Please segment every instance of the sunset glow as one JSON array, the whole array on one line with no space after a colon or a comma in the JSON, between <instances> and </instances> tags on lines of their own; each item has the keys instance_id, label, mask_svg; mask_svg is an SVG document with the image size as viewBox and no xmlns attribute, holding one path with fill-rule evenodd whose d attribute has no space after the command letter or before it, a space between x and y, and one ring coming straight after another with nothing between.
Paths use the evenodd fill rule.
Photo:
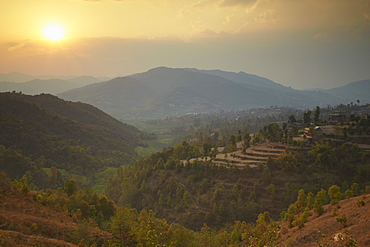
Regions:
<instances>
[{"instance_id":1,"label":"sunset glow","mask_svg":"<svg viewBox=\"0 0 370 247\"><path fill-rule=\"evenodd\" d=\"M61 40L64 36L65 34L63 29L60 25L56 24L49 24L45 26L42 31L43 34L46 39L53 41Z\"/></svg>"},{"instance_id":2,"label":"sunset glow","mask_svg":"<svg viewBox=\"0 0 370 247\"><path fill-rule=\"evenodd\" d=\"M71 1L59 0L38 1L28 0L1 0L0 7L4 12L0 17L2 21L0 43L0 74L16 71L32 74L85 74L103 76L128 75L145 71L158 66L179 67L193 67L203 69L218 69L237 72L242 71L266 77L284 85L299 89L304 88L341 85L370 77L370 0L349 1L345 0L313 0L307 1L285 0L201 0L177 1L159 0L151 1L75 0Z\"/></svg>"}]
</instances>

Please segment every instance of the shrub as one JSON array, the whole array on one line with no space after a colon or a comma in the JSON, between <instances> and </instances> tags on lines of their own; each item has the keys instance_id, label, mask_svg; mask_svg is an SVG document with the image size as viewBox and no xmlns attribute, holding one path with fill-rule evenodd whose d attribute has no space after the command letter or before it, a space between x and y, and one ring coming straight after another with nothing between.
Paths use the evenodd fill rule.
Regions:
<instances>
[{"instance_id":1,"label":"shrub","mask_svg":"<svg viewBox=\"0 0 370 247\"><path fill-rule=\"evenodd\" d=\"M362 200L358 200L356 204L357 204L358 207L365 206L365 202Z\"/></svg>"},{"instance_id":2,"label":"shrub","mask_svg":"<svg viewBox=\"0 0 370 247\"><path fill-rule=\"evenodd\" d=\"M344 228L348 226L347 224L348 220L346 216L344 215L341 217L336 218L336 221L340 223L341 223Z\"/></svg>"}]
</instances>

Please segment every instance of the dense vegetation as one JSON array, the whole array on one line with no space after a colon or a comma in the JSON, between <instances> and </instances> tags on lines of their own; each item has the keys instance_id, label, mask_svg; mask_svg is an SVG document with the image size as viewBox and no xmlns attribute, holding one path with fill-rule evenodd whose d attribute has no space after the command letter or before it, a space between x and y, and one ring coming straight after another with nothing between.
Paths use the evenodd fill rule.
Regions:
<instances>
[{"instance_id":1,"label":"dense vegetation","mask_svg":"<svg viewBox=\"0 0 370 247\"><path fill-rule=\"evenodd\" d=\"M370 154L359 147L355 142L367 142L370 120L352 114L347 122L333 127L333 133L327 135L312 127L325 121L320 114L329 110L317 108L303 112L285 111L279 115L258 118L236 117L231 113L225 118L217 118L210 121L193 116L188 136L175 145L138 160L134 148L145 145L143 141L154 137L113 119L95 108L81 103L66 102L50 95L29 96L13 93L0 94L0 168L13 180L12 189L16 195L32 196L33 200L56 211L68 214L79 226L73 234L72 242L81 245L100 245L87 229L94 228L109 232L104 241L105 246L274 246L279 240L280 226L274 221L281 219L290 227L304 227L310 214L323 214L323 206L328 203L335 205L339 200L369 192L370 165L369 160ZM212 162L220 151L227 157L240 148L244 152L262 143L273 143L286 149L277 158L269 157L266 163L261 163L254 168L248 165L238 167L232 164L217 165ZM116 176L110 180L104 194L100 195L90 189L81 189L80 184L90 187L96 173L108 167L118 167ZM296 138L304 130L316 139ZM248 129L260 127L260 131L251 134ZM346 218L342 216L337 220L346 225ZM301 127L296 127L293 122L299 122ZM0 180L5 181L4 175L0 175ZM281 111L277 108L269 109L275 111ZM83 184L85 178L91 179ZM303 127L310 127L308 131Z\"/></svg>"},{"instance_id":2,"label":"dense vegetation","mask_svg":"<svg viewBox=\"0 0 370 247\"><path fill-rule=\"evenodd\" d=\"M27 211L38 212L46 218L44 219L34 217L31 223L17 215L19 221L25 220L25 223L19 222L15 223L5 215L0 218L1 228L29 235L38 235L32 240L42 245L42 237L53 238L76 244L80 246L205 246L249 246L253 247L262 246L286 246L294 240L281 238L289 229L296 226L301 229L308 223L310 216L319 217L324 211L324 207L330 197L330 204L337 206L330 209L333 219L345 228L350 224L346 215L338 215L341 206L337 205L342 198L350 198L359 195L362 186L355 183L342 195L338 186L334 185L326 191L322 189L315 195L311 192L307 194L303 189L299 190L292 203L286 211L281 213L281 221L277 222L272 219L269 212L260 213L253 224L242 221L235 221L219 229L212 228L205 224L197 231L190 230L179 224L171 223L164 219L159 219L152 210L140 210L124 207L118 207L104 195L99 195L87 189L80 189L75 181L71 179L66 181L63 187L57 190L35 191L30 191L25 177L19 180L13 181L10 186L4 174L0 173L0 199L5 203L0 205L0 211L12 209L12 215L15 211L11 206L14 201L25 203L33 206ZM54 214L42 207L47 207L60 214L68 215L69 220L58 215L53 216L63 220L64 231L49 226L49 220ZM348 234L348 230L346 230L348 236L343 237L341 246L357 246L356 239ZM4 232L0 231L0 243L6 247L9 240L8 235L10 231ZM365 196L357 198L357 207L362 207L369 203ZM321 237L317 235L316 246L328 245ZM37 206L28 200L37 201L41 206ZM369 185L364 192L368 194L370 190ZM283 240L287 244L279 245Z\"/></svg>"},{"instance_id":3,"label":"dense vegetation","mask_svg":"<svg viewBox=\"0 0 370 247\"><path fill-rule=\"evenodd\" d=\"M142 121L130 119L131 123L147 131L161 134L167 140L173 140L173 142L168 142L166 147L176 145L184 140L189 143L194 143L194 141L203 141L210 142L210 138L218 141L218 146L222 146L227 145L230 135L238 135L239 131L252 133L256 133L271 123L278 123L284 130L287 125L287 121L291 123L294 122L305 124L308 128L310 123L317 124L327 124L331 114L339 112L347 116L346 120L352 124L347 127L352 140L357 143L361 143L366 142L366 134L370 135L370 129L366 127L366 119L360 117L361 114L368 111L368 105L359 105L353 104L344 105L321 107L310 110L299 110L294 108L273 106L266 108L255 108L247 110L235 111L225 111L217 113L205 114L190 114L183 116L176 116L152 120ZM356 140L354 134L363 134L361 140ZM339 135L343 135L342 129L339 125Z\"/></svg>"},{"instance_id":4,"label":"dense vegetation","mask_svg":"<svg viewBox=\"0 0 370 247\"><path fill-rule=\"evenodd\" d=\"M95 108L81 103L74 103L61 100L54 96L46 95L29 96L17 93L1 93L0 98L0 169L7 172L12 179L19 179L29 170L29 181L45 188L59 186L64 181L59 179L61 173L69 173L91 177L96 173L108 167L117 167L134 162L137 157L134 147L145 144L143 140L154 137L143 133L134 127L124 124Z\"/></svg>"},{"instance_id":5,"label":"dense vegetation","mask_svg":"<svg viewBox=\"0 0 370 247\"><path fill-rule=\"evenodd\" d=\"M23 211L16 215L18 221L14 222L6 216L0 218L1 227L0 232L0 245L7 246L14 241L9 238L9 234L16 231L22 234L37 236L26 241L27 246L32 244L42 246L52 238L64 241L64 245L51 245L55 246L65 246L65 243L72 243L81 246L203 246L240 246L238 245L258 246L277 243L279 238L278 234L279 226L272 221L267 212L259 216L255 226L247 223L238 221L224 229L217 231L205 225L197 233L181 225L169 222L164 219L157 218L152 210L144 210L138 211L134 209L125 207L118 207L104 195L99 195L89 190L83 190L79 188L74 180L66 180L64 187L57 190L30 191L25 177L18 181L13 181L10 185L3 173L0 173L0 197L8 206L0 205L0 211L5 213L14 202L32 205L27 211L38 212L46 218L38 218L33 216L33 222L28 222L27 218L22 218ZM63 222L63 231L50 225L50 216L59 217ZM29 200L39 202L38 206ZM55 213L45 208L52 209ZM67 219L62 214L68 215ZM22 207L16 210L23 210ZM12 208L11 213L15 213ZM4 229L9 231L1 231Z\"/></svg>"},{"instance_id":6,"label":"dense vegetation","mask_svg":"<svg viewBox=\"0 0 370 247\"><path fill-rule=\"evenodd\" d=\"M338 185L343 193L350 188L351 184L356 183L367 185L370 172L369 153L359 148L357 144L345 143L352 138L356 138L356 132L351 135L343 135L346 124L341 127L339 132L328 137L310 128L309 132L316 137L316 143L310 139L298 141L293 138L300 130L294 128L281 127L274 122L264 127L250 139L250 135L246 132L240 131L234 135L216 138L219 140L227 140L225 150L232 150L233 145L236 149L236 141L242 141L244 146L257 145L262 142L273 142L282 145L287 143L294 144L284 152L276 159L270 157L265 165L261 164L256 169L246 166L241 169L230 164L226 166L219 166L212 163L212 159L220 142L215 142L213 138L203 138L201 143L196 137L193 145L185 142L163 150L136 162L134 166L118 170L117 177L110 182L106 191L107 195L119 204L141 209L154 210L159 217L163 217L172 222L178 222L192 229L200 229L204 223L217 229L223 227L225 223L232 224L236 219L252 223L260 212L269 211L272 218L278 219L282 211L295 201L295 196L300 189L316 194L322 189L328 190L332 185ZM356 129L360 124L366 126L368 119L350 123L351 129ZM304 113L303 126L310 123L311 110Z\"/></svg>"}]
</instances>

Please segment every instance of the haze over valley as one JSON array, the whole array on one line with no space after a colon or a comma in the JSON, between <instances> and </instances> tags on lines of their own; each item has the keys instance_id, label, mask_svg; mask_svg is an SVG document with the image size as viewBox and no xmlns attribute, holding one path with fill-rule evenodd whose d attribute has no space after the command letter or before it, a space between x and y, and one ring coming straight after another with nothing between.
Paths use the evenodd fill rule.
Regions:
<instances>
[{"instance_id":1,"label":"haze over valley","mask_svg":"<svg viewBox=\"0 0 370 247\"><path fill-rule=\"evenodd\" d=\"M346 104L352 103L358 100L363 103L369 103L370 85L370 80L352 82L344 86L330 89L297 90L281 85L263 77L242 72L237 73L218 70L205 70L158 67L145 72L124 77L119 77L108 80L86 76L64 79L36 79L20 82L21 74L14 74L2 75L3 80L8 79L0 83L0 91L20 91L27 94L52 93L66 100L77 101L91 104L103 110L119 119L144 118L159 118L171 116L179 116L189 114L210 113L224 111L234 111L273 106L289 106L299 109L312 108L316 106L325 107L329 105ZM30 79L25 74L23 80Z\"/></svg>"}]
</instances>

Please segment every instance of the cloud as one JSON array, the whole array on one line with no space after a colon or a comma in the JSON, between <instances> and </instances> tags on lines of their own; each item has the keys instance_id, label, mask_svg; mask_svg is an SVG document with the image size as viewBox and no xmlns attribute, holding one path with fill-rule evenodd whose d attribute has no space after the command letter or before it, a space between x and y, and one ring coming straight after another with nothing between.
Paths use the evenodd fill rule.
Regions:
<instances>
[{"instance_id":1,"label":"cloud","mask_svg":"<svg viewBox=\"0 0 370 247\"><path fill-rule=\"evenodd\" d=\"M181 7L180 13L179 11L180 16L185 15L198 11L203 11L207 9L211 8L215 6L215 1L213 0L208 0L206 1L201 1L194 4L189 5L182 8Z\"/></svg>"},{"instance_id":2,"label":"cloud","mask_svg":"<svg viewBox=\"0 0 370 247\"><path fill-rule=\"evenodd\" d=\"M256 15L254 19L256 23L263 24L274 24L278 21L279 17L275 12L275 11L271 9L268 9L261 12L257 15Z\"/></svg>"},{"instance_id":3,"label":"cloud","mask_svg":"<svg viewBox=\"0 0 370 247\"><path fill-rule=\"evenodd\" d=\"M61 43L54 43L42 40L23 40L15 42L10 42L5 44L7 50L11 56L29 56L29 57L41 55L49 55L57 53L65 52L68 48L68 46L61 45Z\"/></svg>"},{"instance_id":4,"label":"cloud","mask_svg":"<svg viewBox=\"0 0 370 247\"><path fill-rule=\"evenodd\" d=\"M246 6L248 7L255 6L261 1L259 0L222 0L221 4L220 5L225 7L240 6Z\"/></svg>"},{"instance_id":5,"label":"cloud","mask_svg":"<svg viewBox=\"0 0 370 247\"><path fill-rule=\"evenodd\" d=\"M29 40L0 44L0 67L3 72L17 71L30 74L86 75L103 76L128 75L145 71L158 66L177 67L193 67L201 69L220 69L230 71L242 71L266 77L280 83L297 88L319 87L323 85L330 87L338 83L343 84L362 79L370 78L369 68L370 44L345 42L339 45L335 43L328 44L322 41L328 34L321 32L316 32L317 36L300 33L281 33L269 34L256 32L234 34L223 32L215 32L209 29L204 29L197 37L186 41L174 38L150 39L131 39L104 37L72 39L58 45L47 42Z\"/></svg>"},{"instance_id":6,"label":"cloud","mask_svg":"<svg viewBox=\"0 0 370 247\"><path fill-rule=\"evenodd\" d=\"M9 52L23 48L25 45L25 43L23 42L11 42L7 43L7 49Z\"/></svg>"}]
</instances>

